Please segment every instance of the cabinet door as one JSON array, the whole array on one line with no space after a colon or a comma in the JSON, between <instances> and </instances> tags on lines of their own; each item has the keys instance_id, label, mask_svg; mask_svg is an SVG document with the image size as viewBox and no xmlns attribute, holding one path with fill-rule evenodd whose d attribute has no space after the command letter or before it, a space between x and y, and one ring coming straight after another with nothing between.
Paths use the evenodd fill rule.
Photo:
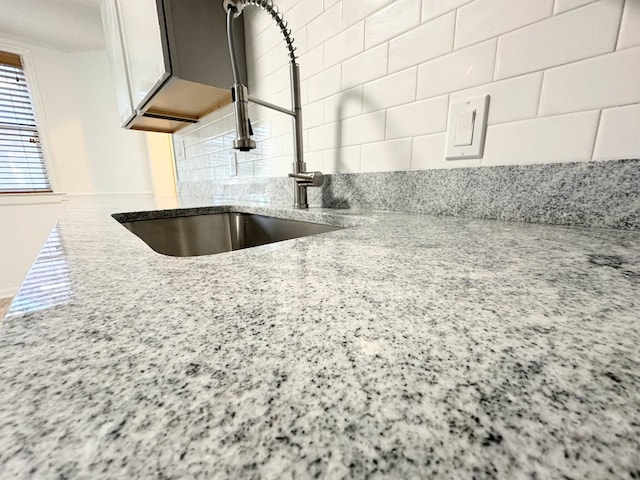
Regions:
<instances>
[{"instance_id":1,"label":"cabinet door","mask_svg":"<svg viewBox=\"0 0 640 480\"><path fill-rule=\"evenodd\" d=\"M134 115L134 111L130 93L130 89L125 57L124 53L116 0L103 0L101 6L102 19L105 36L107 50L115 93L116 98L117 110L121 127L124 126L130 121Z\"/></svg>"},{"instance_id":2,"label":"cabinet door","mask_svg":"<svg viewBox=\"0 0 640 480\"><path fill-rule=\"evenodd\" d=\"M168 60L163 49L163 42L156 0L117 0L118 7L129 74L132 101L136 109L141 109L149 94L169 76Z\"/></svg>"}]
</instances>

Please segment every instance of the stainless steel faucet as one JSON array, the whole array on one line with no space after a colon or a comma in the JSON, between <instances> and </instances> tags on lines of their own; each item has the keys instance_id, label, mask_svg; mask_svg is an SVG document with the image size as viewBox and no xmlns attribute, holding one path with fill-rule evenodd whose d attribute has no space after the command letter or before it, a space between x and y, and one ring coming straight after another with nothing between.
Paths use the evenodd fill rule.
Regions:
<instances>
[{"instance_id":1,"label":"stainless steel faucet","mask_svg":"<svg viewBox=\"0 0 640 480\"><path fill-rule=\"evenodd\" d=\"M307 188L311 186L318 187L323 184L324 178L322 172L306 172L306 166L303 156L302 110L300 92L300 74L290 29L282 14L272 0L223 0L223 6L227 14L227 35L234 79L234 84L232 88L232 98L234 106L236 126L236 138L233 143L233 148L243 151L248 151L257 147L252 137L253 132L248 112L249 101L254 103L291 116L293 120L294 142L294 151L295 161L292 166L293 172L288 175L294 179L294 207L300 209L308 209ZM290 59L290 80L292 103L292 109L284 108L254 97L250 96L246 86L242 84L239 78L233 27L233 20L238 17L246 6L255 6L260 7L269 13L280 29L284 37Z\"/></svg>"}]
</instances>

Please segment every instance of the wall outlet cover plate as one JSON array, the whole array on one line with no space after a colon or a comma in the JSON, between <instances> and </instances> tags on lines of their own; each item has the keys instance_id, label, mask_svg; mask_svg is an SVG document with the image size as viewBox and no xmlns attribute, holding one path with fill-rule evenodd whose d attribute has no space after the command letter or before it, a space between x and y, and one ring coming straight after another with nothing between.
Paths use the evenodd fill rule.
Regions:
<instances>
[{"instance_id":1,"label":"wall outlet cover plate","mask_svg":"<svg viewBox=\"0 0 640 480\"><path fill-rule=\"evenodd\" d=\"M486 132L486 128L490 98L489 94L459 101L450 105L449 113L446 158L447 160L468 159L482 158L484 147ZM456 135L458 128L464 128L460 119L469 119L468 112L474 112L472 130L472 138L469 145L461 145L457 146ZM469 132L458 132L458 141L461 134L463 135Z\"/></svg>"},{"instance_id":2,"label":"wall outlet cover plate","mask_svg":"<svg viewBox=\"0 0 640 480\"><path fill-rule=\"evenodd\" d=\"M238 175L237 168L237 153L235 150L231 149L228 154L228 159L229 163L228 166L229 168L228 173L230 177L234 177Z\"/></svg>"}]
</instances>

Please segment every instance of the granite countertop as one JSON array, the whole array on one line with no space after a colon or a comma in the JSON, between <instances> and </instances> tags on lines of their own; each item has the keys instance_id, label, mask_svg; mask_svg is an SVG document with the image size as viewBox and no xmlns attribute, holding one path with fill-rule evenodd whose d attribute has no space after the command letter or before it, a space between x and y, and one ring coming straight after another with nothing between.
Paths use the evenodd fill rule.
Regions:
<instances>
[{"instance_id":1,"label":"granite countertop","mask_svg":"<svg viewBox=\"0 0 640 480\"><path fill-rule=\"evenodd\" d=\"M330 233L211 256L176 258L159 255L110 217L110 213L137 210L139 205L75 205L71 202L22 288L0 330L0 478L510 478L640 478L640 233L429 216L313 210L301 213L283 209L240 208L244 210L356 226Z\"/></svg>"}]
</instances>

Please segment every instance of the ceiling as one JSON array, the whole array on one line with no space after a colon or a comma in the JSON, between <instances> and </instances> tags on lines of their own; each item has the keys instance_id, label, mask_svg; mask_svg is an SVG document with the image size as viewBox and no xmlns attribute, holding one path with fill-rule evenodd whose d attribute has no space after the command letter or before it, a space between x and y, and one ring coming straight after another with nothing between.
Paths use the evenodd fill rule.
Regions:
<instances>
[{"instance_id":1,"label":"ceiling","mask_svg":"<svg viewBox=\"0 0 640 480\"><path fill-rule=\"evenodd\" d=\"M100 14L100 0L0 0L0 37L9 37L53 49L72 52L101 49L105 46Z\"/></svg>"}]
</instances>

